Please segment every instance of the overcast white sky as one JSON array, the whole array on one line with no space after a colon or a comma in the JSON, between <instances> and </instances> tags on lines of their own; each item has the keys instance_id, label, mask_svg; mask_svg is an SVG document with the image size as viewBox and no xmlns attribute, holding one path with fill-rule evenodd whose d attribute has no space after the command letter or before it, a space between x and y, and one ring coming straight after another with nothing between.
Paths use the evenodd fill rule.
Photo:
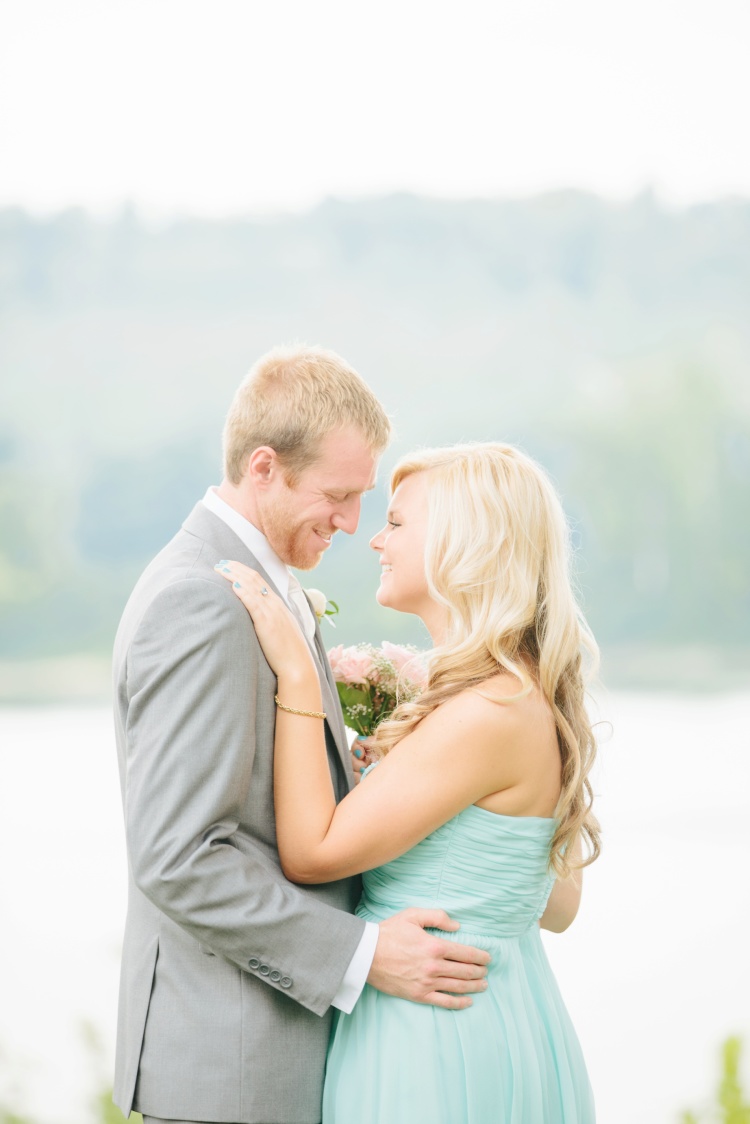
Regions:
<instances>
[{"instance_id":1,"label":"overcast white sky","mask_svg":"<svg viewBox=\"0 0 750 1124\"><path fill-rule=\"evenodd\" d=\"M0 0L0 202L48 212L74 203L105 211L129 199L147 210L218 215L306 208L328 195L351 197L403 190L439 196L516 195L562 187L582 187L622 199L650 186L666 200L680 204L732 193L750 194L750 4L747 0L481 0L381 0L368 4L346 0Z\"/></svg>"}]
</instances>

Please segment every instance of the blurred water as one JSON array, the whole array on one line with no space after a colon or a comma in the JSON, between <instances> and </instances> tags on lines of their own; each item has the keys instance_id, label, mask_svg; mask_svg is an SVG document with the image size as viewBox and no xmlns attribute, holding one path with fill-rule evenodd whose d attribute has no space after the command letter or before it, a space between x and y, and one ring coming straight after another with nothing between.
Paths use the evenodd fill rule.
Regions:
<instances>
[{"instance_id":1,"label":"blurred water","mask_svg":"<svg viewBox=\"0 0 750 1124\"><path fill-rule=\"evenodd\" d=\"M750 694L700 697L618 694L599 700L599 712L613 723L614 733L602 748L596 783L605 836L605 855L586 875L583 907L571 931L544 939L587 1057L602 1124L673 1124L679 1107L700 1103L715 1083L717 1045L729 1032L743 1033L750 1054L750 970L746 948L750 903L747 866L750 859ZM5 840L0 875L0 1103L32 1111L40 1124L89 1124L88 1102L97 1081L111 1079L119 946L125 910L125 869L112 723L104 709L0 710L0 816ZM97 1027L103 1037L103 1056L98 1063L86 1049L81 1029L85 1021Z\"/></svg>"}]
</instances>

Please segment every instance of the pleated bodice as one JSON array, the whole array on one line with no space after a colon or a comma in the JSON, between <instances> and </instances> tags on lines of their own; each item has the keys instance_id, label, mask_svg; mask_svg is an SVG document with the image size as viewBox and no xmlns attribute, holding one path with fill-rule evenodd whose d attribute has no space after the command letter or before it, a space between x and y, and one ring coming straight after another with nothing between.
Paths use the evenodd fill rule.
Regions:
<instances>
[{"instance_id":1,"label":"pleated bodice","mask_svg":"<svg viewBox=\"0 0 750 1124\"><path fill-rule=\"evenodd\" d=\"M451 916L461 924L462 932L497 937L521 936L534 925L543 911L554 881L548 870L549 847L556 827L555 820L535 817L509 817L472 805L443 825L402 856L363 875L364 890L358 913L369 920L378 921L407 907L444 908L449 902Z\"/></svg>"},{"instance_id":2,"label":"pleated bodice","mask_svg":"<svg viewBox=\"0 0 750 1124\"><path fill-rule=\"evenodd\" d=\"M548 870L549 849L556 826L554 819L508 817L471 805L400 857L363 875L364 891L357 913L375 923L410 906L445 910L461 927L455 932L435 931L441 938L486 949L490 954L486 991L474 995L471 1007L456 1011L396 998L367 985L350 1015L338 1015L329 1053L323 1105L323 1124L418 1124L595 1124L593 1100L581 1049L545 955L538 925L554 881Z\"/></svg>"}]
</instances>

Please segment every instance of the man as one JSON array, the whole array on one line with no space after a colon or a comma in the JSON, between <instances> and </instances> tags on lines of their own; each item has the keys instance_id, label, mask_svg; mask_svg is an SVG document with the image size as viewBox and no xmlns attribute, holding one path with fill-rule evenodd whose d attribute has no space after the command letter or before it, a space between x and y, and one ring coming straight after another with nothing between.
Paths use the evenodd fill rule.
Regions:
<instances>
[{"instance_id":1,"label":"man","mask_svg":"<svg viewBox=\"0 0 750 1124\"><path fill-rule=\"evenodd\" d=\"M335 354L317 349L279 349L260 359L234 397L224 433L225 479L196 506L181 530L147 568L126 606L115 645L116 730L129 860L129 906L123 953L114 1100L127 1116L134 1106L149 1124L166 1120L238 1124L315 1124L319 1121L323 1070L332 1006L350 1012L366 980L381 990L413 1000L458 1008L483 986L487 954L426 934L423 927L457 928L441 911L409 910L375 927L351 915L360 891L357 878L320 886L294 886L282 876L276 847L273 804L274 681L245 610L214 566L222 559L236 559L254 567L292 609L316 656L327 714L326 735L332 776L340 799L352 783L350 758L336 692L317 625L290 565L305 570L315 566L339 529L351 534L357 528L362 494L374 486L377 462L389 438L389 423L377 400L355 372Z\"/></svg>"}]
</instances>

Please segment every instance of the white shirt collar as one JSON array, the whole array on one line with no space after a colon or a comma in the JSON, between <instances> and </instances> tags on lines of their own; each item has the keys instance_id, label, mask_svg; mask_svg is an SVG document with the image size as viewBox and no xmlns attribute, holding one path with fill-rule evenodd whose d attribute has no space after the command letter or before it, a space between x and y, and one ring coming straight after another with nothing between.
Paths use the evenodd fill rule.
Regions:
<instances>
[{"instance_id":1,"label":"white shirt collar","mask_svg":"<svg viewBox=\"0 0 750 1124\"><path fill-rule=\"evenodd\" d=\"M211 486L207 491L202 501L205 507L223 521L240 539L266 571L284 599L289 602L289 593L290 571L273 550L264 534L219 496L215 487Z\"/></svg>"}]
</instances>

